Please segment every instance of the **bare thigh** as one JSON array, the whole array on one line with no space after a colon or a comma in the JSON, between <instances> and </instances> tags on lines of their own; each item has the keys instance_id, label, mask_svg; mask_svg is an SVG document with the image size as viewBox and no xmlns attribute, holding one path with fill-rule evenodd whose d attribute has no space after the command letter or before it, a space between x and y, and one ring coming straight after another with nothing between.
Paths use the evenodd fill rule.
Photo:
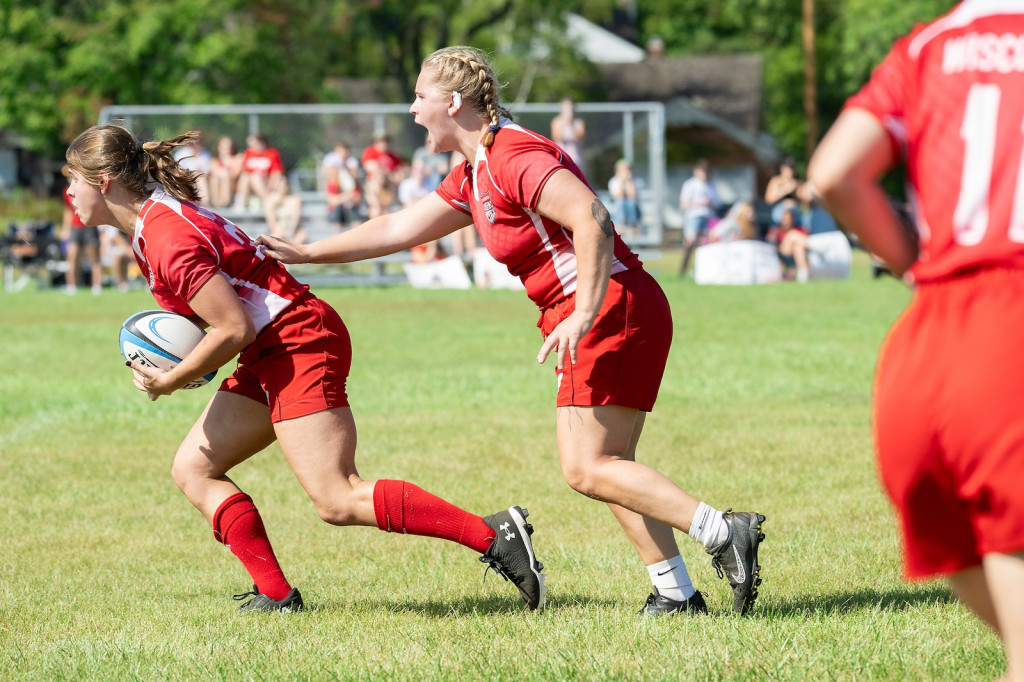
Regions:
<instances>
[{"instance_id":1,"label":"bare thigh","mask_svg":"<svg viewBox=\"0 0 1024 682\"><path fill-rule=\"evenodd\" d=\"M779 247L779 252L787 256L792 256L798 248L806 248L807 238L804 234L795 231L791 231L785 235Z\"/></svg>"},{"instance_id":2,"label":"bare thigh","mask_svg":"<svg viewBox=\"0 0 1024 682\"><path fill-rule=\"evenodd\" d=\"M296 477L313 502L323 521L337 525L355 525L376 526L376 519L373 504L373 483L362 480L356 469L355 458L357 439L355 421L350 407L327 409L317 413L276 423L275 429L281 447Z\"/></svg>"},{"instance_id":3,"label":"bare thigh","mask_svg":"<svg viewBox=\"0 0 1024 682\"><path fill-rule=\"evenodd\" d=\"M275 437L267 406L248 398L219 390L212 398L179 447L172 468L172 476L180 489L211 523L216 510L225 499L240 490L227 476L228 471L272 443Z\"/></svg>"}]
</instances>

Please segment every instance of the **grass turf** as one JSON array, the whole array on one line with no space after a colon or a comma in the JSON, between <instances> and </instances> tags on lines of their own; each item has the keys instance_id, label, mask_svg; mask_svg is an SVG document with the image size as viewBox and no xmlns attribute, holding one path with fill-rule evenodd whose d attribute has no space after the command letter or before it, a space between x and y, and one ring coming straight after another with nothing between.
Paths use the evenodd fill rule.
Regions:
<instances>
[{"instance_id":1,"label":"grass turf","mask_svg":"<svg viewBox=\"0 0 1024 682\"><path fill-rule=\"evenodd\" d=\"M910 679L991 679L1004 669L999 641L956 603L941 583L902 583L895 521L876 481L870 437L870 394L875 355L886 330L910 298L906 287L891 279L873 280L861 253L850 281L744 287L700 287L676 277L677 253L649 263L674 305L675 340L659 403L647 422L637 455L713 506L756 509L769 516L761 555L765 580L755 611L743 620L729 615L731 596L700 548L680 534L681 548L697 588L707 592L711 617L644 622L634 617L648 591L647 573L604 506L575 494L562 483L554 440L554 370L536 365L536 311L520 292L337 288L316 291L340 310L352 333L355 357L349 388L360 432L358 465L364 478L404 478L482 515L515 503L530 508L536 549L548 572L549 611L525 613L516 590L493 574L485 581L475 555L455 544L323 525L274 445L235 470L232 476L257 500L286 572L312 608L302 615L239 617L229 595L248 589L248 577L171 482L168 469L177 444L211 394L212 386L149 402L133 388L116 348L117 327L128 314L155 306L147 291L66 297L49 290L0 294L0 566L0 678L7 679Z\"/></svg>"}]
</instances>

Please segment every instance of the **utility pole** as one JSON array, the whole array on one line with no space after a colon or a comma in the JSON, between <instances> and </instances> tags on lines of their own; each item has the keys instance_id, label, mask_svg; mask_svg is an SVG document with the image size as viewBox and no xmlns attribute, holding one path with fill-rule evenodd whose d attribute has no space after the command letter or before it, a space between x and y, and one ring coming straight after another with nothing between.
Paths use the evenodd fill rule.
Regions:
<instances>
[{"instance_id":1,"label":"utility pole","mask_svg":"<svg viewBox=\"0 0 1024 682\"><path fill-rule=\"evenodd\" d=\"M802 5L803 20L802 29L802 37L804 57L804 95L803 100L806 125L805 151L807 160L812 155L817 143L818 133L817 95L816 80L815 25L815 15L814 0L803 0Z\"/></svg>"}]
</instances>

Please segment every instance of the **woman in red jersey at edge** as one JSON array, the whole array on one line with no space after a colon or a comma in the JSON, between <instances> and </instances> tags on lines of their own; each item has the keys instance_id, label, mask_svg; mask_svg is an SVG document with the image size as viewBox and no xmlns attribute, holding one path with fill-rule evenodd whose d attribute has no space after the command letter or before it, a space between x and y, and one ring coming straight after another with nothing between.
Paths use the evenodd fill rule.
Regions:
<instances>
[{"instance_id":1,"label":"woman in red jersey at edge","mask_svg":"<svg viewBox=\"0 0 1024 682\"><path fill-rule=\"evenodd\" d=\"M876 369L873 418L878 462L882 481L901 520L905 574L910 580L947 575L955 594L1002 638L1007 652L1008 679L1024 680L1024 424L1020 402L1024 391L1024 180L1022 173L1024 105L1024 8L1019 3L969 0L896 42L867 84L851 98L812 158L809 178L838 220L915 289L911 304L889 332ZM905 231L877 180L903 160L917 231Z\"/></svg>"},{"instance_id":2,"label":"woman in red jersey at edge","mask_svg":"<svg viewBox=\"0 0 1024 682\"><path fill-rule=\"evenodd\" d=\"M471 47L450 47L435 52L423 62L410 111L426 130L438 151L460 151L468 161L453 169L437 190L398 212L384 215L348 232L302 247L274 238L259 238L272 256L287 262L350 262L390 253L438 238L474 223L488 252L523 281L528 294L541 310L540 328L544 339L537 360L542 363L553 350L557 357L557 440L563 475L574 490L608 504L647 567L654 587L641 614L702 613L707 610L702 595L694 589L676 544L673 529L687 532L704 545L719 572L733 587L733 610L744 614L755 601L761 579L757 556L764 516L753 512L719 512L694 498L662 474L635 461L635 449L647 414L653 407L665 367L672 334L671 313L665 294L614 230L610 216L570 157L551 141L514 123L499 101L498 83L485 55Z\"/></svg>"},{"instance_id":3,"label":"woman in red jersey at edge","mask_svg":"<svg viewBox=\"0 0 1024 682\"><path fill-rule=\"evenodd\" d=\"M254 582L254 591L238 595L242 611L294 611L303 608L302 596L283 575L254 502L228 476L229 470L277 440L289 465L324 521L336 525L376 526L384 531L445 538L483 554L482 560L514 583L531 610L544 607L544 574L533 552L526 511L517 505L482 519L408 483L395 480L364 481L355 467L356 428L345 389L352 356L349 335L338 313L294 279L280 263L264 257L253 241L232 223L198 205L194 175L174 162L172 151L197 139L193 131L169 140L140 143L128 129L107 123L89 128L72 143L66 155L71 172L70 194L77 213L87 225L112 224L130 236L139 265L158 304L170 311L189 316L210 329L202 341L175 369L166 372L131 364L135 385L154 400L240 356L234 373L222 383L176 452L171 473L177 485L213 527L214 534L243 564Z\"/></svg>"}]
</instances>

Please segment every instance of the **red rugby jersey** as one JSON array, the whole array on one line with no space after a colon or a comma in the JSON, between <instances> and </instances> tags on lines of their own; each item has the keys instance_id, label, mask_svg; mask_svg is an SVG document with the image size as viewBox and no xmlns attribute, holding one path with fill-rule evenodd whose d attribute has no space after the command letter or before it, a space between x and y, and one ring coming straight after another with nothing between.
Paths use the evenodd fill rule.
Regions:
<instances>
[{"instance_id":1,"label":"red rugby jersey","mask_svg":"<svg viewBox=\"0 0 1024 682\"><path fill-rule=\"evenodd\" d=\"M249 147L244 153L242 164L243 170L248 173L268 176L273 172L284 173L283 163L278 151L274 148L268 148L262 151L257 151Z\"/></svg>"},{"instance_id":2,"label":"red rugby jersey","mask_svg":"<svg viewBox=\"0 0 1024 682\"><path fill-rule=\"evenodd\" d=\"M589 187L585 177L573 161L553 142L504 118L491 147L478 146L475 159L452 169L437 191L440 197L459 210L471 215L484 246L492 256L522 281L530 298L543 310L576 292L577 263L571 231L536 212L541 190L553 173L562 168L568 169ZM616 233L611 274L641 267L640 260Z\"/></svg>"},{"instance_id":3,"label":"red rugby jersey","mask_svg":"<svg viewBox=\"0 0 1024 682\"><path fill-rule=\"evenodd\" d=\"M895 155L906 161L908 186L920 238L920 257L908 274L917 282L938 280L981 267L1024 267L1024 173L1021 168L1024 121L1024 5L1015 0L967 0L936 20L918 27L896 43L861 91L849 99L845 107L861 108L875 115L891 136Z\"/></svg>"},{"instance_id":4,"label":"red rugby jersey","mask_svg":"<svg viewBox=\"0 0 1024 682\"><path fill-rule=\"evenodd\" d=\"M177 200L161 188L157 188L143 206L137 219L132 243L136 259L158 304L164 309L181 314L195 315L188 303L198 290L214 275L222 273L238 293L258 332L268 324L293 301L308 290L308 286L299 283L280 262L266 256L242 230L220 216L190 202Z\"/></svg>"}]
</instances>

